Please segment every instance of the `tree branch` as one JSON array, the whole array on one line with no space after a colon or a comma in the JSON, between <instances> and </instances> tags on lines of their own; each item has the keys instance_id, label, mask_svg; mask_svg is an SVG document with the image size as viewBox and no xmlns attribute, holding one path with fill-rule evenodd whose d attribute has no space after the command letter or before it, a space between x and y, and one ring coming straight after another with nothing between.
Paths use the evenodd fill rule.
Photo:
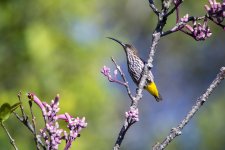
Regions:
<instances>
[{"instance_id":1,"label":"tree branch","mask_svg":"<svg viewBox=\"0 0 225 150\"><path fill-rule=\"evenodd\" d=\"M205 19L206 16L205 15L203 16L196 17L192 16L188 17L188 19L185 23L184 21L177 22L175 26L171 29L167 31L163 32L162 31L161 37L165 36L172 33L179 31L181 31L190 36L192 35L190 34L184 30L180 30L184 27L185 27L186 24L191 21L197 21Z\"/></svg>"},{"instance_id":2,"label":"tree branch","mask_svg":"<svg viewBox=\"0 0 225 150\"><path fill-rule=\"evenodd\" d=\"M217 25L223 28L224 29L225 29L225 25L222 24L216 21L214 20L216 19L211 18L213 17L207 16L209 19Z\"/></svg>"},{"instance_id":3,"label":"tree branch","mask_svg":"<svg viewBox=\"0 0 225 150\"><path fill-rule=\"evenodd\" d=\"M156 7L154 1L153 0L149 0L149 5L155 14L158 16L160 12L159 11Z\"/></svg>"},{"instance_id":4,"label":"tree branch","mask_svg":"<svg viewBox=\"0 0 225 150\"><path fill-rule=\"evenodd\" d=\"M7 129L3 123L2 121L1 124L1 125L7 134L10 140L10 142L14 148L16 150L18 150L17 145L16 147L15 141L11 136Z\"/></svg>"},{"instance_id":5,"label":"tree branch","mask_svg":"<svg viewBox=\"0 0 225 150\"><path fill-rule=\"evenodd\" d=\"M123 72L121 68L116 62L112 56L111 58L112 62L113 62L117 69L119 71L122 78L125 84L123 84L126 88L128 94L131 100L132 101L134 97L132 95L129 87L128 82L126 78L124 73Z\"/></svg>"},{"instance_id":6,"label":"tree branch","mask_svg":"<svg viewBox=\"0 0 225 150\"><path fill-rule=\"evenodd\" d=\"M40 146L38 141L36 129L36 125L35 118L32 107L32 102L30 99L29 102L30 110L32 118L33 129L33 133L34 139L37 149L38 150L40 150Z\"/></svg>"},{"instance_id":7,"label":"tree branch","mask_svg":"<svg viewBox=\"0 0 225 150\"><path fill-rule=\"evenodd\" d=\"M167 17L173 13L174 13L175 9L176 11L182 2L183 3L184 0L179 0L177 4L175 4L175 5L166 15L165 13L165 17Z\"/></svg>"},{"instance_id":8,"label":"tree branch","mask_svg":"<svg viewBox=\"0 0 225 150\"><path fill-rule=\"evenodd\" d=\"M132 127L130 126L136 122L128 122L128 120L126 119L123 126L120 131L119 134L119 135L116 142L114 147L113 150L119 150L121 144L127 131L128 131L129 127Z\"/></svg>"},{"instance_id":9,"label":"tree branch","mask_svg":"<svg viewBox=\"0 0 225 150\"><path fill-rule=\"evenodd\" d=\"M180 123L176 128L172 128L170 133L164 140L161 144L157 143L153 148L153 150L161 150L165 149L170 142L178 136L182 134L182 129L188 124L191 119L196 113L200 108L206 101L213 91L221 82L225 77L225 67L222 67L217 75L217 76L213 81L205 92L205 93L200 96L197 100L195 104L192 108L188 113L187 115Z\"/></svg>"}]
</instances>

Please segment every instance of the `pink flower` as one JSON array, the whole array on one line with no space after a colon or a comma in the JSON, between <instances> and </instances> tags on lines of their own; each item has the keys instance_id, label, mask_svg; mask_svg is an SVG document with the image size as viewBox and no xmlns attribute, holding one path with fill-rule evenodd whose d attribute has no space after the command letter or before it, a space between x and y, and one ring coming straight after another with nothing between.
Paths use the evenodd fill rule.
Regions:
<instances>
[{"instance_id":1,"label":"pink flower","mask_svg":"<svg viewBox=\"0 0 225 150\"><path fill-rule=\"evenodd\" d=\"M193 26L192 26L188 24L185 25L185 26L189 32L188 34L193 37L196 41L204 40L211 36L212 35L212 31L211 33L209 26L208 25L207 17L204 21L203 25L199 23L197 24L196 20L195 22L194 20Z\"/></svg>"},{"instance_id":2,"label":"pink flower","mask_svg":"<svg viewBox=\"0 0 225 150\"><path fill-rule=\"evenodd\" d=\"M101 73L105 75L106 76L110 76L110 68L106 66L103 66L102 71L101 69Z\"/></svg>"},{"instance_id":3,"label":"pink flower","mask_svg":"<svg viewBox=\"0 0 225 150\"><path fill-rule=\"evenodd\" d=\"M128 120L129 121L133 123L134 122L140 121L139 120L139 115L138 117L139 113L139 112L137 108L136 109L132 107L131 107L129 111L124 113L126 114L125 115Z\"/></svg>"}]
</instances>

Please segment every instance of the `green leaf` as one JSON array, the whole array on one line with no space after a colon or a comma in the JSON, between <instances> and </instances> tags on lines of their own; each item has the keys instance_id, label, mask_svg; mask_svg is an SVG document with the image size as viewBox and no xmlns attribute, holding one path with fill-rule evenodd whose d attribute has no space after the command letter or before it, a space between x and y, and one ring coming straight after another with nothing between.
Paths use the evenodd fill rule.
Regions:
<instances>
[{"instance_id":1,"label":"green leaf","mask_svg":"<svg viewBox=\"0 0 225 150\"><path fill-rule=\"evenodd\" d=\"M9 103L4 103L0 108L0 122L3 122L7 120L12 112L18 108L21 104L22 103L17 103L11 106L10 105Z\"/></svg>"},{"instance_id":2,"label":"green leaf","mask_svg":"<svg viewBox=\"0 0 225 150\"><path fill-rule=\"evenodd\" d=\"M11 109L10 104L6 103L4 103L0 108L0 122L3 122L8 119L11 113Z\"/></svg>"}]
</instances>

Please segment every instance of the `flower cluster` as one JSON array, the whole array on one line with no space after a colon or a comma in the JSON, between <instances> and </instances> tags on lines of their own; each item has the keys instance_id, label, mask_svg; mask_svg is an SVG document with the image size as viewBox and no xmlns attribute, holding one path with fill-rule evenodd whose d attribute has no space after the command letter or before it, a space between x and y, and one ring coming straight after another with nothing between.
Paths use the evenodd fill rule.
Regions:
<instances>
[{"instance_id":1,"label":"flower cluster","mask_svg":"<svg viewBox=\"0 0 225 150\"><path fill-rule=\"evenodd\" d=\"M73 118L67 113L65 113L65 117L67 118L64 118L68 121L68 125L67 126L70 131L69 134L66 132L64 132L64 137L66 141L67 145L66 143L66 149L68 149L71 145L74 140L78 137L79 137L79 133L81 130L82 129L86 127L87 125L86 121L85 123L85 118L84 116L81 120L79 117L75 118Z\"/></svg>"},{"instance_id":2,"label":"flower cluster","mask_svg":"<svg viewBox=\"0 0 225 150\"><path fill-rule=\"evenodd\" d=\"M199 24L201 23L196 23L196 21L194 21L193 27L192 27L188 25L186 25L186 28L191 32L191 36L196 40L198 41L200 40L204 40L211 36L212 34L208 25L207 19L205 19L203 25Z\"/></svg>"},{"instance_id":3,"label":"flower cluster","mask_svg":"<svg viewBox=\"0 0 225 150\"><path fill-rule=\"evenodd\" d=\"M205 6L206 11L207 11L209 16L216 19L217 22L219 23L223 22L223 21L225 17L225 0L221 3L216 1L217 0L209 0L209 2L210 6L206 5Z\"/></svg>"},{"instance_id":4,"label":"flower cluster","mask_svg":"<svg viewBox=\"0 0 225 150\"><path fill-rule=\"evenodd\" d=\"M60 129L59 126L58 122L54 121L56 122L52 122L46 123L46 127L44 129L40 129L40 133L44 140L46 144L47 148L47 149L58 150L58 147L61 142L62 138L61 139L61 135L63 131L63 129Z\"/></svg>"},{"instance_id":5,"label":"flower cluster","mask_svg":"<svg viewBox=\"0 0 225 150\"><path fill-rule=\"evenodd\" d=\"M67 113L58 115L56 114L60 111L59 104L59 95L56 96L54 100L51 101L51 104L45 103L47 102L42 102L37 96L32 93L28 93L28 98L36 103L42 111L45 123L45 128L44 128L40 130L40 134L43 138L46 144L47 149L50 150L58 150L58 147L62 140L66 140L66 145L64 149L67 150L71 147L72 142L78 137L80 131L87 126L87 123L85 122L85 118L79 119L78 117L74 118ZM60 129L59 125L58 120L63 120L67 122L68 124L67 126L69 130L69 135L66 130Z\"/></svg>"},{"instance_id":6,"label":"flower cluster","mask_svg":"<svg viewBox=\"0 0 225 150\"><path fill-rule=\"evenodd\" d=\"M106 66L103 66L102 71L101 69L101 73L107 77L110 82L114 82L117 78L118 71L116 70L114 70L114 79L110 74L110 68Z\"/></svg>"},{"instance_id":7,"label":"flower cluster","mask_svg":"<svg viewBox=\"0 0 225 150\"><path fill-rule=\"evenodd\" d=\"M138 117L139 113L138 108L134 108L132 106L128 112L125 112L125 116L129 122L133 123L139 121L139 115Z\"/></svg>"},{"instance_id":8,"label":"flower cluster","mask_svg":"<svg viewBox=\"0 0 225 150\"><path fill-rule=\"evenodd\" d=\"M212 31L211 33L209 26L208 27L208 23L206 16L203 23L203 26L201 23L197 23L197 22L195 19L193 22L193 26L192 26L188 24L187 23L184 27L186 27L187 31L187 32L181 29L182 28L184 28L182 27L184 26L180 27L180 30L184 31L186 33L191 36L197 41L204 40L211 36L212 35ZM180 21L181 21L185 23L186 23L190 20L188 20L189 16L187 13L185 16L180 19Z\"/></svg>"}]
</instances>

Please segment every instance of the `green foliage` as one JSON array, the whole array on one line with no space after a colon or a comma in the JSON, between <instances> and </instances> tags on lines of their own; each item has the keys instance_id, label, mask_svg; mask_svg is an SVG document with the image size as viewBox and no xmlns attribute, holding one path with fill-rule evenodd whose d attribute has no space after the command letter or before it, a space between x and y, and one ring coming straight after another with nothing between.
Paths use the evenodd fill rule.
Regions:
<instances>
[{"instance_id":1,"label":"green foliage","mask_svg":"<svg viewBox=\"0 0 225 150\"><path fill-rule=\"evenodd\" d=\"M6 103L5 102L2 106L1 104L0 111L0 122L2 122L6 121L9 117L11 113L11 108L10 104Z\"/></svg>"},{"instance_id":2,"label":"green foliage","mask_svg":"<svg viewBox=\"0 0 225 150\"><path fill-rule=\"evenodd\" d=\"M20 103L17 103L11 106L10 105L9 103L5 103L1 105L0 110L0 122L4 122L5 121L10 117L11 113L17 109L20 105Z\"/></svg>"}]
</instances>

